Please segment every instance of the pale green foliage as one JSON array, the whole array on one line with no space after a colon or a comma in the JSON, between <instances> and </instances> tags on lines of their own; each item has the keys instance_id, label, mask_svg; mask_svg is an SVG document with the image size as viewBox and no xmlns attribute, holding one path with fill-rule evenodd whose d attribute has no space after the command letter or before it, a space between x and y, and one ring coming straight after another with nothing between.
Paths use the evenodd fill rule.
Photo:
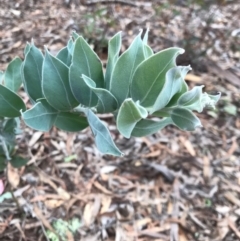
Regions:
<instances>
[{"instance_id":1,"label":"pale green foliage","mask_svg":"<svg viewBox=\"0 0 240 241\"><path fill-rule=\"evenodd\" d=\"M25 56L25 60L23 62L21 70L22 81L24 85L24 88L31 100L35 101L38 99L43 97L42 90L42 67L44 58L43 55L39 49L35 47L35 46L32 42L30 46L29 42L26 47L24 52Z\"/></svg>"},{"instance_id":2,"label":"pale green foliage","mask_svg":"<svg viewBox=\"0 0 240 241\"><path fill-rule=\"evenodd\" d=\"M135 38L130 46L118 59L112 71L112 73L110 81L110 92L112 92L117 99L120 106L124 100L129 97L129 89L130 83L132 83L133 76L136 69L141 62L145 59L143 47L143 43L141 39L141 31L138 36Z\"/></svg>"},{"instance_id":3,"label":"pale green foliage","mask_svg":"<svg viewBox=\"0 0 240 241\"><path fill-rule=\"evenodd\" d=\"M2 84L4 79L4 72L0 70L0 84Z\"/></svg>"},{"instance_id":4,"label":"pale green foliage","mask_svg":"<svg viewBox=\"0 0 240 241\"><path fill-rule=\"evenodd\" d=\"M25 110L26 108L24 103L22 99L16 94L6 87L5 87L2 85L0 85L0 117L8 117L10 118L17 117L21 116L20 110Z\"/></svg>"},{"instance_id":5,"label":"pale green foliage","mask_svg":"<svg viewBox=\"0 0 240 241\"><path fill-rule=\"evenodd\" d=\"M61 240L63 241L67 241L67 232L71 232L73 234L81 227L81 223L79 219L77 218L73 218L72 220L66 221L59 219L53 222L53 227L56 233L56 234L53 232L49 230L47 230L47 238L51 241L60 241L59 237L61 237Z\"/></svg>"},{"instance_id":6,"label":"pale green foliage","mask_svg":"<svg viewBox=\"0 0 240 241\"><path fill-rule=\"evenodd\" d=\"M18 57L17 57L11 61L8 66L5 73L4 80L4 85L8 88L14 92L17 92L19 89L22 83L21 76L21 70L22 60Z\"/></svg>"},{"instance_id":7,"label":"pale green foliage","mask_svg":"<svg viewBox=\"0 0 240 241\"><path fill-rule=\"evenodd\" d=\"M129 99L125 99L120 108L119 111L117 118L117 123L118 129L125 137L129 138L135 126L141 119L145 119L148 115L148 113L146 109L144 107L140 106L138 102L135 103L130 97Z\"/></svg>"},{"instance_id":8,"label":"pale green foliage","mask_svg":"<svg viewBox=\"0 0 240 241\"><path fill-rule=\"evenodd\" d=\"M4 194L0 195L0 202L1 204L4 200L8 199L12 199L12 193L10 192L5 192Z\"/></svg>"},{"instance_id":9,"label":"pale green foliage","mask_svg":"<svg viewBox=\"0 0 240 241\"><path fill-rule=\"evenodd\" d=\"M20 156L15 155L14 151L16 135L17 134L21 133L20 129L19 128L20 123L19 118L6 118L0 117L0 171L4 170L6 166L8 160L12 165L13 166L17 168L22 166L26 164L27 160L24 158Z\"/></svg>"},{"instance_id":10,"label":"pale green foliage","mask_svg":"<svg viewBox=\"0 0 240 241\"><path fill-rule=\"evenodd\" d=\"M45 55L32 43L27 45L24 51L25 57L23 63L18 57L10 63L5 73L1 73L0 82L0 116L12 118L21 116L25 123L34 129L42 131L48 131L54 126L66 131L81 131L89 125L94 136L97 148L103 153L119 156L123 155L114 142L106 124L102 122L96 114L100 113L112 113L116 119L117 128L122 135L127 138L134 136L138 137L153 134L171 123L183 130L192 131L202 123L192 111L201 112L205 106L213 108L221 95L210 95L202 92L203 86L197 86L190 90L184 80L187 73L192 69L188 66L176 66L176 59L178 55L184 53L183 49L175 47L166 49L154 54L147 42L148 38L148 30L142 38L141 30L127 50L120 55L121 43L121 33L117 33L109 42L109 52L105 75L100 59L83 37L74 33L65 47L54 57L45 47ZM27 110L21 98L15 93L22 83L32 103L32 108Z\"/></svg>"}]
</instances>

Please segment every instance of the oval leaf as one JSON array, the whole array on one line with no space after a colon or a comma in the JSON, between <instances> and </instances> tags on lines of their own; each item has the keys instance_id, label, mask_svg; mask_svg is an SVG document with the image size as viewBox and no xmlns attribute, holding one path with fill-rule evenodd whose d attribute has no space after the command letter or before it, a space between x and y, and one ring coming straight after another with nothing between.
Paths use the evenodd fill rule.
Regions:
<instances>
[{"instance_id":1,"label":"oval leaf","mask_svg":"<svg viewBox=\"0 0 240 241\"><path fill-rule=\"evenodd\" d=\"M29 51L31 47L31 45L28 41L24 49L24 54L25 58L26 56Z\"/></svg>"},{"instance_id":2,"label":"oval leaf","mask_svg":"<svg viewBox=\"0 0 240 241\"><path fill-rule=\"evenodd\" d=\"M1 132L1 136L4 138L4 142L8 145L10 145L14 146L15 144L16 134L17 122L16 118L11 118L9 119L5 119L3 123L4 126Z\"/></svg>"},{"instance_id":3,"label":"oval leaf","mask_svg":"<svg viewBox=\"0 0 240 241\"><path fill-rule=\"evenodd\" d=\"M145 107L149 107L153 106L165 82L165 78L167 71L171 68L176 66L176 57L180 54L184 52L184 50L180 48L174 48L170 48L162 51L150 57L141 63L138 67L134 73L130 92L131 96L134 101L140 101L140 104Z\"/></svg>"},{"instance_id":4,"label":"oval leaf","mask_svg":"<svg viewBox=\"0 0 240 241\"><path fill-rule=\"evenodd\" d=\"M95 84L93 80L92 80L88 77L84 75L82 77L88 87L97 95L98 99L98 103L96 107L98 113L103 113L112 112L116 110L118 106L117 100L116 99L110 92L105 89L101 88L95 88Z\"/></svg>"},{"instance_id":5,"label":"oval leaf","mask_svg":"<svg viewBox=\"0 0 240 241\"><path fill-rule=\"evenodd\" d=\"M182 88L182 81L184 80L182 75L182 71L186 72L187 73L185 69L189 70L192 69L188 66L184 67L180 66L170 68L166 74L166 79L162 89L159 94L153 106L150 110L150 114L161 109L165 107L174 95L179 92Z\"/></svg>"},{"instance_id":6,"label":"oval leaf","mask_svg":"<svg viewBox=\"0 0 240 241\"><path fill-rule=\"evenodd\" d=\"M27 53L24 61L22 67L22 77L25 90L28 94L30 98L34 101L43 97L42 90L42 69L43 59L44 59L41 51L32 44L31 47L28 43L28 47L26 51Z\"/></svg>"},{"instance_id":7,"label":"oval leaf","mask_svg":"<svg viewBox=\"0 0 240 241\"><path fill-rule=\"evenodd\" d=\"M16 156L14 155L11 159L10 161L11 165L15 168L19 168L26 165L28 161L29 160L20 156Z\"/></svg>"},{"instance_id":8,"label":"oval leaf","mask_svg":"<svg viewBox=\"0 0 240 241\"><path fill-rule=\"evenodd\" d=\"M83 74L87 76L96 81L96 86L99 87L103 87L104 85L104 81L102 65L101 61L97 55L92 49L89 45L84 39L83 37L80 37L76 40L73 53L73 65L75 65L75 67L79 69L80 77Z\"/></svg>"},{"instance_id":9,"label":"oval leaf","mask_svg":"<svg viewBox=\"0 0 240 241\"><path fill-rule=\"evenodd\" d=\"M171 114L171 118L174 124L181 129L187 131L191 131L195 130L196 127L201 126L202 126L200 120L189 110L185 108L177 107L175 108L174 108Z\"/></svg>"},{"instance_id":10,"label":"oval leaf","mask_svg":"<svg viewBox=\"0 0 240 241\"><path fill-rule=\"evenodd\" d=\"M203 108L201 104L202 90L204 86L205 85L200 86L196 86L191 90L183 94L178 100L177 105L185 107L191 110L195 110L199 112L200 112L204 109Z\"/></svg>"},{"instance_id":11,"label":"oval leaf","mask_svg":"<svg viewBox=\"0 0 240 241\"><path fill-rule=\"evenodd\" d=\"M9 118L21 116L20 110L26 111L25 110L26 108L24 103L22 99L16 94L7 88L2 85L0 85L0 116L7 117Z\"/></svg>"},{"instance_id":12,"label":"oval leaf","mask_svg":"<svg viewBox=\"0 0 240 241\"><path fill-rule=\"evenodd\" d=\"M132 79L134 72L137 67L145 58L143 48L143 43L141 37L141 31L139 34L134 40L130 46L119 58L116 63L112 73L109 90L116 98L119 104L121 104L129 95L129 89Z\"/></svg>"},{"instance_id":13,"label":"oval leaf","mask_svg":"<svg viewBox=\"0 0 240 241\"><path fill-rule=\"evenodd\" d=\"M71 90L69 82L69 69L66 65L56 58L54 57L46 50L46 54L43 65L43 80L42 87L44 95L49 104L58 110L65 111L70 110L77 106L78 104L77 100L74 97Z\"/></svg>"},{"instance_id":14,"label":"oval leaf","mask_svg":"<svg viewBox=\"0 0 240 241\"><path fill-rule=\"evenodd\" d=\"M202 88L203 90L204 85L200 85L202 86L196 86L191 90L187 92L180 97L178 101L178 105L183 106L190 106L195 103L199 101L202 93Z\"/></svg>"},{"instance_id":15,"label":"oval leaf","mask_svg":"<svg viewBox=\"0 0 240 241\"><path fill-rule=\"evenodd\" d=\"M69 67L71 65L72 61L72 56L74 47L74 43L71 37L70 40L68 42L67 46L61 49L58 53L56 57L57 58L60 60Z\"/></svg>"},{"instance_id":16,"label":"oval leaf","mask_svg":"<svg viewBox=\"0 0 240 241\"><path fill-rule=\"evenodd\" d=\"M110 154L116 156L121 156L123 155L119 149L118 149L113 141L110 133L105 124L101 122L101 121L91 110L87 110L85 113L86 115L93 134L95 138L96 145L99 150L100 151L104 154Z\"/></svg>"},{"instance_id":17,"label":"oval leaf","mask_svg":"<svg viewBox=\"0 0 240 241\"><path fill-rule=\"evenodd\" d=\"M144 44L143 48L144 52L145 59L146 59L152 56L154 53L150 46L149 46L145 44Z\"/></svg>"},{"instance_id":18,"label":"oval leaf","mask_svg":"<svg viewBox=\"0 0 240 241\"><path fill-rule=\"evenodd\" d=\"M10 62L6 70L4 80L4 85L8 88L14 92L17 92L19 89L22 83L21 74L21 70L22 60L18 57L16 57Z\"/></svg>"},{"instance_id":19,"label":"oval leaf","mask_svg":"<svg viewBox=\"0 0 240 241\"><path fill-rule=\"evenodd\" d=\"M71 56L73 55L74 47L75 44L72 38L70 38L67 45L68 51Z\"/></svg>"},{"instance_id":20,"label":"oval leaf","mask_svg":"<svg viewBox=\"0 0 240 241\"><path fill-rule=\"evenodd\" d=\"M61 49L56 56L56 58L62 61L65 65L70 66L72 61L72 57L70 53L69 52L68 47L65 47Z\"/></svg>"},{"instance_id":21,"label":"oval leaf","mask_svg":"<svg viewBox=\"0 0 240 241\"><path fill-rule=\"evenodd\" d=\"M30 127L36 130L43 131L49 131L52 127L56 119L58 112L58 111L48 104L48 103L45 99L41 99L40 102L38 102L30 109L22 113L22 117L25 123Z\"/></svg>"},{"instance_id":22,"label":"oval leaf","mask_svg":"<svg viewBox=\"0 0 240 241\"><path fill-rule=\"evenodd\" d=\"M143 47L145 59L150 57L154 54L153 51L149 45L148 47L148 35L149 29L147 29L144 35L143 40L144 47Z\"/></svg>"},{"instance_id":23,"label":"oval leaf","mask_svg":"<svg viewBox=\"0 0 240 241\"><path fill-rule=\"evenodd\" d=\"M147 119L144 119L138 122L134 128L131 134L131 136L137 137L141 137L153 134L157 132L162 129L168 125L173 123L171 119L172 118L164 118L159 121L155 121Z\"/></svg>"},{"instance_id":24,"label":"oval leaf","mask_svg":"<svg viewBox=\"0 0 240 241\"><path fill-rule=\"evenodd\" d=\"M119 32L111 38L108 44L108 57L106 69L105 78L105 85L106 89L109 89L110 81L113 69L118 59L120 50L121 48L121 32Z\"/></svg>"},{"instance_id":25,"label":"oval leaf","mask_svg":"<svg viewBox=\"0 0 240 241\"><path fill-rule=\"evenodd\" d=\"M0 84L3 84L4 76L4 72L0 70Z\"/></svg>"},{"instance_id":26,"label":"oval leaf","mask_svg":"<svg viewBox=\"0 0 240 241\"><path fill-rule=\"evenodd\" d=\"M97 87L101 88L104 87L104 80L101 61L96 54L82 37L78 37L75 43L73 54L72 64L70 67L70 83L72 91L76 99L82 104L89 107L94 107L97 103L97 97L89 88L85 83L81 77L83 74L95 81Z\"/></svg>"},{"instance_id":27,"label":"oval leaf","mask_svg":"<svg viewBox=\"0 0 240 241\"><path fill-rule=\"evenodd\" d=\"M134 102L132 99L126 99L122 104L119 110L117 117L117 127L119 131L124 137L129 138L131 135L131 133L137 123L138 122L142 119L147 117L148 113L146 109L142 107L135 103Z\"/></svg>"},{"instance_id":28,"label":"oval leaf","mask_svg":"<svg viewBox=\"0 0 240 241\"><path fill-rule=\"evenodd\" d=\"M76 113L62 112L58 114L54 124L56 127L62 130L70 132L75 132L80 131L88 127L88 122L86 118L86 117L81 116L78 114Z\"/></svg>"},{"instance_id":29,"label":"oval leaf","mask_svg":"<svg viewBox=\"0 0 240 241\"><path fill-rule=\"evenodd\" d=\"M170 107L178 105L177 104L178 99L185 93L188 91L188 85L186 83L184 79L183 78L181 85L181 90L173 96L171 100L169 102L166 107Z\"/></svg>"}]
</instances>

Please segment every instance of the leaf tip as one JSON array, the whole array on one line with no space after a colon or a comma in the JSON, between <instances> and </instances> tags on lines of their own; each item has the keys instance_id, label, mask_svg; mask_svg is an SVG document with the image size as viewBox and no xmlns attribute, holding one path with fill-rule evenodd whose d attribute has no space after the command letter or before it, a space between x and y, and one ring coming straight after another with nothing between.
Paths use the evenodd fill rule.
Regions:
<instances>
[{"instance_id":1,"label":"leaf tip","mask_svg":"<svg viewBox=\"0 0 240 241\"><path fill-rule=\"evenodd\" d=\"M32 37L31 41L31 45L34 46L35 46L34 43L34 39ZM28 43L28 42L27 41L27 43Z\"/></svg>"},{"instance_id":2,"label":"leaf tip","mask_svg":"<svg viewBox=\"0 0 240 241\"><path fill-rule=\"evenodd\" d=\"M46 54L49 54L49 51L46 45L44 45L44 49Z\"/></svg>"},{"instance_id":3,"label":"leaf tip","mask_svg":"<svg viewBox=\"0 0 240 241\"><path fill-rule=\"evenodd\" d=\"M179 54L181 54L185 53L185 49L179 48Z\"/></svg>"}]
</instances>

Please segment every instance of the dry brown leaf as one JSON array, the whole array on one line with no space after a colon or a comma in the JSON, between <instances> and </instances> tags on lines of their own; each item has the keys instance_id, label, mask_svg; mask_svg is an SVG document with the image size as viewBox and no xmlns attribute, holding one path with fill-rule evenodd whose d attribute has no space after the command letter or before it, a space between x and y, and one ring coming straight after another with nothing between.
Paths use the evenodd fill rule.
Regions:
<instances>
[{"instance_id":1,"label":"dry brown leaf","mask_svg":"<svg viewBox=\"0 0 240 241\"><path fill-rule=\"evenodd\" d=\"M178 231L179 233L179 227L177 223L173 223L171 224L170 235L170 241L179 241L178 237L179 239Z\"/></svg>"},{"instance_id":2,"label":"dry brown leaf","mask_svg":"<svg viewBox=\"0 0 240 241\"><path fill-rule=\"evenodd\" d=\"M38 195L34 197L29 201L31 202L35 202L44 201L48 199L60 200L64 199L64 200L66 199L57 194L45 194L43 195Z\"/></svg>"},{"instance_id":3,"label":"dry brown leaf","mask_svg":"<svg viewBox=\"0 0 240 241\"><path fill-rule=\"evenodd\" d=\"M71 197L71 195L66 191L64 189L60 187L59 188L58 186L57 191L59 195L62 199L69 200Z\"/></svg>"},{"instance_id":4,"label":"dry brown leaf","mask_svg":"<svg viewBox=\"0 0 240 241\"><path fill-rule=\"evenodd\" d=\"M205 180L209 180L211 176L210 163L209 158L206 156L204 156L203 159L203 175L205 179Z\"/></svg>"},{"instance_id":5,"label":"dry brown leaf","mask_svg":"<svg viewBox=\"0 0 240 241\"><path fill-rule=\"evenodd\" d=\"M50 141L53 146L58 150L61 151L62 150L62 146L56 141L51 139Z\"/></svg>"},{"instance_id":6,"label":"dry brown leaf","mask_svg":"<svg viewBox=\"0 0 240 241\"><path fill-rule=\"evenodd\" d=\"M34 206L33 210L36 216L39 220L40 221L41 221L44 226L51 231L55 233L55 232L50 223L49 222L42 213L40 209L35 205Z\"/></svg>"},{"instance_id":7,"label":"dry brown leaf","mask_svg":"<svg viewBox=\"0 0 240 241\"><path fill-rule=\"evenodd\" d=\"M240 232L233 222L229 217L228 219L228 224L229 226L238 238L240 239Z\"/></svg>"},{"instance_id":8,"label":"dry brown leaf","mask_svg":"<svg viewBox=\"0 0 240 241\"><path fill-rule=\"evenodd\" d=\"M61 206L64 202L63 200L57 200L51 199L53 200L47 200L44 202L47 207L51 209L53 209Z\"/></svg>"},{"instance_id":9,"label":"dry brown leaf","mask_svg":"<svg viewBox=\"0 0 240 241\"><path fill-rule=\"evenodd\" d=\"M196 156L196 153L190 141L185 138L182 136L180 136L179 139L185 147L189 153L193 156Z\"/></svg>"},{"instance_id":10,"label":"dry brown leaf","mask_svg":"<svg viewBox=\"0 0 240 241\"><path fill-rule=\"evenodd\" d=\"M34 163L35 163L39 156L40 157L42 158L44 155L44 145L40 145L40 147L38 147L38 151L37 152L34 156L32 155L30 160L29 160L27 164L28 166Z\"/></svg>"},{"instance_id":11,"label":"dry brown leaf","mask_svg":"<svg viewBox=\"0 0 240 241\"><path fill-rule=\"evenodd\" d=\"M4 222L2 222L4 223L0 222L0 234L3 234L8 226L8 223Z\"/></svg>"},{"instance_id":12,"label":"dry brown leaf","mask_svg":"<svg viewBox=\"0 0 240 241\"><path fill-rule=\"evenodd\" d=\"M233 212L239 216L240 216L240 208L237 209Z\"/></svg>"},{"instance_id":13,"label":"dry brown leaf","mask_svg":"<svg viewBox=\"0 0 240 241\"><path fill-rule=\"evenodd\" d=\"M7 228L8 226L9 228L9 224L13 217L13 215L10 215L4 222L0 222L0 234L3 234L4 232Z\"/></svg>"},{"instance_id":14,"label":"dry brown leaf","mask_svg":"<svg viewBox=\"0 0 240 241\"><path fill-rule=\"evenodd\" d=\"M171 215L173 210L173 206L172 202L169 202L168 205L167 212L170 216Z\"/></svg>"},{"instance_id":15,"label":"dry brown leaf","mask_svg":"<svg viewBox=\"0 0 240 241\"><path fill-rule=\"evenodd\" d=\"M103 174L107 174L112 172L116 170L118 168L116 166L110 165L106 165L104 166L100 169L100 173Z\"/></svg>"},{"instance_id":16,"label":"dry brown leaf","mask_svg":"<svg viewBox=\"0 0 240 241\"><path fill-rule=\"evenodd\" d=\"M8 162L7 167L7 174L8 180L10 184L13 188L17 188L20 182L20 169L15 168L10 164L12 163Z\"/></svg>"},{"instance_id":17,"label":"dry brown leaf","mask_svg":"<svg viewBox=\"0 0 240 241\"><path fill-rule=\"evenodd\" d=\"M112 201L112 198L109 196L104 195L103 197L102 195L101 202L102 204L100 214L102 214L109 211L110 206Z\"/></svg>"},{"instance_id":18,"label":"dry brown leaf","mask_svg":"<svg viewBox=\"0 0 240 241\"><path fill-rule=\"evenodd\" d=\"M155 186L154 190L156 194L156 199L157 197L159 201L160 199L160 195L159 186ZM163 203L159 202L157 204L157 210L159 215L162 214L162 204Z\"/></svg>"},{"instance_id":19,"label":"dry brown leaf","mask_svg":"<svg viewBox=\"0 0 240 241\"><path fill-rule=\"evenodd\" d=\"M165 224L161 227L158 227L154 228L146 229L138 232L139 235L143 235L148 236L152 238L162 238L164 240L169 240L169 236L161 234L160 232L162 232L166 231L170 229L170 224Z\"/></svg>"},{"instance_id":20,"label":"dry brown leaf","mask_svg":"<svg viewBox=\"0 0 240 241\"><path fill-rule=\"evenodd\" d=\"M163 165L152 162L153 163L146 163L151 167L155 169L155 170L159 172L166 178L171 182L174 180L175 176L174 172L173 172L169 169L168 168L166 165Z\"/></svg>"},{"instance_id":21,"label":"dry brown leaf","mask_svg":"<svg viewBox=\"0 0 240 241\"><path fill-rule=\"evenodd\" d=\"M135 239L134 237L130 237L130 235L128 235L128 231L127 230L123 230L125 229L120 225L117 225L116 230L116 232L115 241L134 241Z\"/></svg>"},{"instance_id":22,"label":"dry brown leaf","mask_svg":"<svg viewBox=\"0 0 240 241\"><path fill-rule=\"evenodd\" d=\"M229 157L230 156L234 154L233 153L238 149L238 144L236 138L237 140L237 137L233 137L232 140L232 144L230 148L227 153Z\"/></svg>"},{"instance_id":23,"label":"dry brown leaf","mask_svg":"<svg viewBox=\"0 0 240 241\"><path fill-rule=\"evenodd\" d=\"M74 241L74 238L72 233L68 230L66 232L67 241Z\"/></svg>"},{"instance_id":24,"label":"dry brown leaf","mask_svg":"<svg viewBox=\"0 0 240 241\"><path fill-rule=\"evenodd\" d=\"M29 229L33 229L37 227L41 226L41 222L39 221L30 223L24 225L24 229L28 230Z\"/></svg>"},{"instance_id":25,"label":"dry brown leaf","mask_svg":"<svg viewBox=\"0 0 240 241\"><path fill-rule=\"evenodd\" d=\"M209 72L212 73L216 74L218 77L226 79L228 81L234 85L240 87L240 81L239 77L230 71L228 70L223 70L217 63L210 60L209 60L206 66L207 66Z\"/></svg>"},{"instance_id":26,"label":"dry brown leaf","mask_svg":"<svg viewBox=\"0 0 240 241\"><path fill-rule=\"evenodd\" d=\"M216 206L215 210L219 213L225 215L229 213L231 209L229 206L224 206L216 205Z\"/></svg>"},{"instance_id":27,"label":"dry brown leaf","mask_svg":"<svg viewBox=\"0 0 240 241\"><path fill-rule=\"evenodd\" d=\"M79 176L81 171L84 166L83 164L80 164L76 169L74 176L74 183L76 186L79 182Z\"/></svg>"},{"instance_id":28,"label":"dry brown leaf","mask_svg":"<svg viewBox=\"0 0 240 241\"><path fill-rule=\"evenodd\" d=\"M173 189L173 201L172 216L173 218L177 218L179 214L179 200L180 196L179 187L180 189L179 184L180 184L178 179L177 178L174 180ZM178 236L179 228L178 223L174 222L172 224L171 222L170 236L170 240L173 241L178 241Z\"/></svg>"},{"instance_id":29,"label":"dry brown leaf","mask_svg":"<svg viewBox=\"0 0 240 241\"><path fill-rule=\"evenodd\" d=\"M83 214L83 221L86 227L89 227L95 220L99 212L101 204L101 199L97 195L94 201L95 202L88 202L85 206Z\"/></svg>"},{"instance_id":30,"label":"dry brown leaf","mask_svg":"<svg viewBox=\"0 0 240 241\"><path fill-rule=\"evenodd\" d=\"M86 204L84 209L83 216L84 225L88 227L94 220L92 216L92 210L93 204L94 203L90 202Z\"/></svg>"},{"instance_id":31,"label":"dry brown leaf","mask_svg":"<svg viewBox=\"0 0 240 241\"><path fill-rule=\"evenodd\" d=\"M42 182L48 184L49 184L49 187L50 185L53 189L57 191L58 188L56 184L50 180L50 177L49 177L43 173L41 173L43 172L38 170L39 177Z\"/></svg>"},{"instance_id":32,"label":"dry brown leaf","mask_svg":"<svg viewBox=\"0 0 240 241\"><path fill-rule=\"evenodd\" d=\"M185 80L188 81L189 81L193 82L198 83L202 82L202 78L199 76L197 76L193 74L188 74L185 76Z\"/></svg>"},{"instance_id":33,"label":"dry brown leaf","mask_svg":"<svg viewBox=\"0 0 240 241\"><path fill-rule=\"evenodd\" d=\"M98 189L102 191L104 193L110 195L113 193L107 189L98 182L96 181L94 181L93 185Z\"/></svg>"},{"instance_id":34,"label":"dry brown leaf","mask_svg":"<svg viewBox=\"0 0 240 241\"><path fill-rule=\"evenodd\" d=\"M97 241L101 240L99 236L100 236L100 231L99 233L92 235L90 234L85 237L83 237L82 236L81 241Z\"/></svg>"},{"instance_id":35,"label":"dry brown leaf","mask_svg":"<svg viewBox=\"0 0 240 241\"><path fill-rule=\"evenodd\" d=\"M141 219L135 221L135 224L138 230L142 230L143 227L152 222L152 219L148 217Z\"/></svg>"},{"instance_id":36,"label":"dry brown leaf","mask_svg":"<svg viewBox=\"0 0 240 241\"><path fill-rule=\"evenodd\" d=\"M155 150L157 151L153 151L145 155L142 156L146 158L152 157L156 157L161 155L161 150Z\"/></svg>"},{"instance_id":37,"label":"dry brown leaf","mask_svg":"<svg viewBox=\"0 0 240 241\"><path fill-rule=\"evenodd\" d=\"M179 233L179 241L188 241L188 239L184 231L180 228Z\"/></svg>"},{"instance_id":38,"label":"dry brown leaf","mask_svg":"<svg viewBox=\"0 0 240 241\"><path fill-rule=\"evenodd\" d=\"M170 230L171 224L169 223L164 223L159 227L155 227L147 229L145 230L148 230L150 232L156 232L156 233L160 232L164 232ZM145 231L144 229L143 231Z\"/></svg>"},{"instance_id":39,"label":"dry brown leaf","mask_svg":"<svg viewBox=\"0 0 240 241\"><path fill-rule=\"evenodd\" d=\"M221 219L223 220L219 220L217 224L218 231L220 238L220 240L223 240L225 238L229 231L228 220L226 219Z\"/></svg>"},{"instance_id":40,"label":"dry brown leaf","mask_svg":"<svg viewBox=\"0 0 240 241\"><path fill-rule=\"evenodd\" d=\"M75 170L76 168L77 170L78 165L74 163L68 162L61 162L63 163L58 163L57 166L59 169L66 168L71 168Z\"/></svg>"},{"instance_id":41,"label":"dry brown leaf","mask_svg":"<svg viewBox=\"0 0 240 241\"><path fill-rule=\"evenodd\" d=\"M224 194L225 198L232 203L240 207L240 200L231 192L227 192L225 193Z\"/></svg>"},{"instance_id":42,"label":"dry brown leaf","mask_svg":"<svg viewBox=\"0 0 240 241\"><path fill-rule=\"evenodd\" d=\"M29 140L28 145L30 147L34 146L35 143L40 139L43 134L43 132L41 132L37 131L39 132L34 132L34 134L33 134L31 139Z\"/></svg>"},{"instance_id":43,"label":"dry brown leaf","mask_svg":"<svg viewBox=\"0 0 240 241\"><path fill-rule=\"evenodd\" d=\"M146 137L141 137L142 142L143 142L147 145L151 152L154 151L154 148L150 140Z\"/></svg>"},{"instance_id":44,"label":"dry brown leaf","mask_svg":"<svg viewBox=\"0 0 240 241\"><path fill-rule=\"evenodd\" d=\"M123 221L126 220L131 220L133 219L134 211L134 207L133 209L132 205L128 204L120 204L117 210L116 209L116 214L117 220Z\"/></svg>"},{"instance_id":45,"label":"dry brown leaf","mask_svg":"<svg viewBox=\"0 0 240 241\"><path fill-rule=\"evenodd\" d=\"M66 151L68 155L71 155L72 153L72 148L75 135L74 133L69 133L67 136L66 147Z\"/></svg>"},{"instance_id":46,"label":"dry brown leaf","mask_svg":"<svg viewBox=\"0 0 240 241\"><path fill-rule=\"evenodd\" d=\"M100 174L101 180L105 182L108 182L109 180L110 175L106 174Z\"/></svg>"},{"instance_id":47,"label":"dry brown leaf","mask_svg":"<svg viewBox=\"0 0 240 241\"><path fill-rule=\"evenodd\" d=\"M22 228L19 222L16 222L15 225L20 233L21 233L22 238L25 240L26 240L26 237L23 230L22 229Z\"/></svg>"},{"instance_id":48,"label":"dry brown leaf","mask_svg":"<svg viewBox=\"0 0 240 241\"><path fill-rule=\"evenodd\" d=\"M20 41L17 42L12 45L12 48L19 48L22 44L22 42Z\"/></svg>"}]
</instances>

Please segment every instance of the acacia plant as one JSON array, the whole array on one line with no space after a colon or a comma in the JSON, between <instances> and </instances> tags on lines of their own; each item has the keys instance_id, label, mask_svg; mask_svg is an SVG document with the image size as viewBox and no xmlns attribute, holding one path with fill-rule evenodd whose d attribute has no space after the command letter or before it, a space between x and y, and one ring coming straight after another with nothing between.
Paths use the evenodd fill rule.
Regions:
<instances>
[{"instance_id":1,"label":"acacia plant","mask_svg":"<svg viewBox=\"0 0 240 241\"><path fill-rule=\"evenodd\" d=\"M17 58L12 61L3 75L0 87L0 114L3 127L0 131L2 146L6 147L5 142L4 129L9 121L20 117L28 127L41 131L49 131L53 126L68 132L74 132L81 131L89 126L94 136L97 148L104 154L119 156L124 155L115 144L107 127L99 118L97 114L110 113L114 115L118 131L126 138L146 136L157 132L168 125L172 124L185 131L192 131L202 124L193 111L201 112L205 106L214 107L221 94L211 95L202 92L203 86L197 86L189 90L184 78L191 69L190 66L176 66L176 59L178 55L184 53L183 49L176 47L168 48L155 54L147 42L148 36L148 30L141 39L142 31L137 35L127 50L120 55L121 43L121 32L111 38L108 45L108 57L106 71L104 72L102 62L83 37L74 32L66 46L54 57L45 46L44 55L33 43L28 43L24 51L24 60ZM25 92L29 97L32 106L29 110L17 92L22 84Z\"/></svg>"}]
</instances>

